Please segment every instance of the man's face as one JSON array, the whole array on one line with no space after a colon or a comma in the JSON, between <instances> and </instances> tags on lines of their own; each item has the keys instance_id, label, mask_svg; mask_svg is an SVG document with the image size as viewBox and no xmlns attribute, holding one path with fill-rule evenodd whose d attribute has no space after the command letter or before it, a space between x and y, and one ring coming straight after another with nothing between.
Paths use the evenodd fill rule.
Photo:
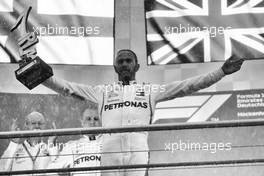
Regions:
<instances>
[{"instance_id":1,"label":"man's face","mask_svg":"<svg viewBox=\"0 0 264 176\"><path fill-rule=\"evenodd\" d=\"M136 63L136 59L134 55L129 51L121 51L120 53L119 51L115 61L114 67L117 74L124 80L131 80L131 79L135 74L138 70L139 69L139 65Z\"/></svg>"},{"instance_id":2,"label":"man's face","mask_svg":"<svg viewBox=\"0 0 264 176\"><path fill-rule=\"evenodd\" d=\"M86 109L83 114L83 116L81 122L83 127L86 128L93 127L97 127L101 126L101 125L98 112L96 109Z\"/></svg>"},{"instance_id":3,"label":"man's face","mask_svg":"<svg viewBox=\"0 0 264 176\"><path fill-rule=\"evenodd\" d=\"M26 118L25 127L26 130L44 130L45 128L45 123L46 125L44 117L39 113L33 113L29 114Z\"/></svg>"}]
</instances>

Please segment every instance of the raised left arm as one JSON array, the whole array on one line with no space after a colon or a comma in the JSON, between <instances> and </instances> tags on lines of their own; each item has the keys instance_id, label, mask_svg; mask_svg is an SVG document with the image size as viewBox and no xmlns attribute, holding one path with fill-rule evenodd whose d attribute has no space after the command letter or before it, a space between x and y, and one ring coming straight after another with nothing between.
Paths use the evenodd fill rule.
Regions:
<instances>
[{"instance_id":1,"label":"raised left arm","mask_svg":"<svg viewBox=\"0 0 264 176\"><path fill-rule=\"evenodd\" d=\"M228 75L238 71L241 67L243 63L244 59L241 59L234 56L233 56L226 60L225 62L222 66L222 67L212 72L205 75L203 75L191 78L181 81L177 81L164 85L163 89L161 89L158 91L153 93L154 102L155 104L162 101L165 101L173 99L177 97L182 97L193 93L199 90L209 87L220 80L226 75Z\"/></svg>"}]
</instances>

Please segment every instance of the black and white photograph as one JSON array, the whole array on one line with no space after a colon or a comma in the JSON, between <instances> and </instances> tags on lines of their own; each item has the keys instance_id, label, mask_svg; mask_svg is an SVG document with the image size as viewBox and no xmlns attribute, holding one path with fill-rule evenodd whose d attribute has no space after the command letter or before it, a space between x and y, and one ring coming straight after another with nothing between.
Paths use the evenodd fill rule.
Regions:
<instances>
[{"instance_id":1,"label":"black and white photograph","mask_svg":"<svg viewBox=\"0 0 264 176\"><path fill-rule=\"evenodd\" d=\"M179 176L264 176L264 0L0 0L0 175L9 176Z\"/></svg>"}]
</instances>

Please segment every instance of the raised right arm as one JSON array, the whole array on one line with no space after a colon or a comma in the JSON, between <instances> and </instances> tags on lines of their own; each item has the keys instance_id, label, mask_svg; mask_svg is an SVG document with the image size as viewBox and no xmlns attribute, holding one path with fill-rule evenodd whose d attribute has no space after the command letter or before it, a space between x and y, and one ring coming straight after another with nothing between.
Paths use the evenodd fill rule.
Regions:
<instances>
[{"instance_id":1,"label":"raised right arm","mask_svg":"<svg viewBox=\"0 0 264 176\"><path fill-rule=\"evenodd\" d=\"M95 103L98 103L100 99L102 89L98 86L97 87L93 87L88 85L79 84L71 82L66 81L55 77L54 76L41 83L45 86L55 91L56 92L61 94L65 96L71 96L82 100L86 99L91 101Z\"/></svg>"}]
</instances>

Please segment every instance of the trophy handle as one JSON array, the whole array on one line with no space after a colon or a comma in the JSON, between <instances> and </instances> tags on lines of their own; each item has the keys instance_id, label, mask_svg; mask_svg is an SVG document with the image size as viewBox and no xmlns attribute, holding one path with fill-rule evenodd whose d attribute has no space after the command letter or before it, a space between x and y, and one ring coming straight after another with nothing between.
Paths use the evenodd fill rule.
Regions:
<instances>
[{"instance_id":1,"label":"trophy handle","mask_svg":"<svg viewBox=\"0 0 264 176\"><path fill-rule=\"evenodd\" d=\"M22 34L24 34L28 33L27 21L28 19L29 14L32 8L33 7L29 6L28 9L23 12L18 18L16 22L13 26L10 31L12 32L16 29L17 29L20 24L21 24L21 28L20 29Z\"/></svg>"},{"instance_id":2,"label":"trophy handle","mask_svg":"<svg viewBox=\"0 0 264 176\"><path fill-rule=\"evenodd\" d=\"M21 66L25 64L31 60L29 59L33 59L37 57L37 52L35 46L38 42L38 39L35 33L33 32L28 32L28 28L27 23L30 11L31 11L32 7L30 5L26 10L21 13L13 26L10 31L12 32L17 29L18 29L21 36L18 39L19 50L19 54L22 60L19 61L19 65Z\"/></svg>"}]
</instances>

